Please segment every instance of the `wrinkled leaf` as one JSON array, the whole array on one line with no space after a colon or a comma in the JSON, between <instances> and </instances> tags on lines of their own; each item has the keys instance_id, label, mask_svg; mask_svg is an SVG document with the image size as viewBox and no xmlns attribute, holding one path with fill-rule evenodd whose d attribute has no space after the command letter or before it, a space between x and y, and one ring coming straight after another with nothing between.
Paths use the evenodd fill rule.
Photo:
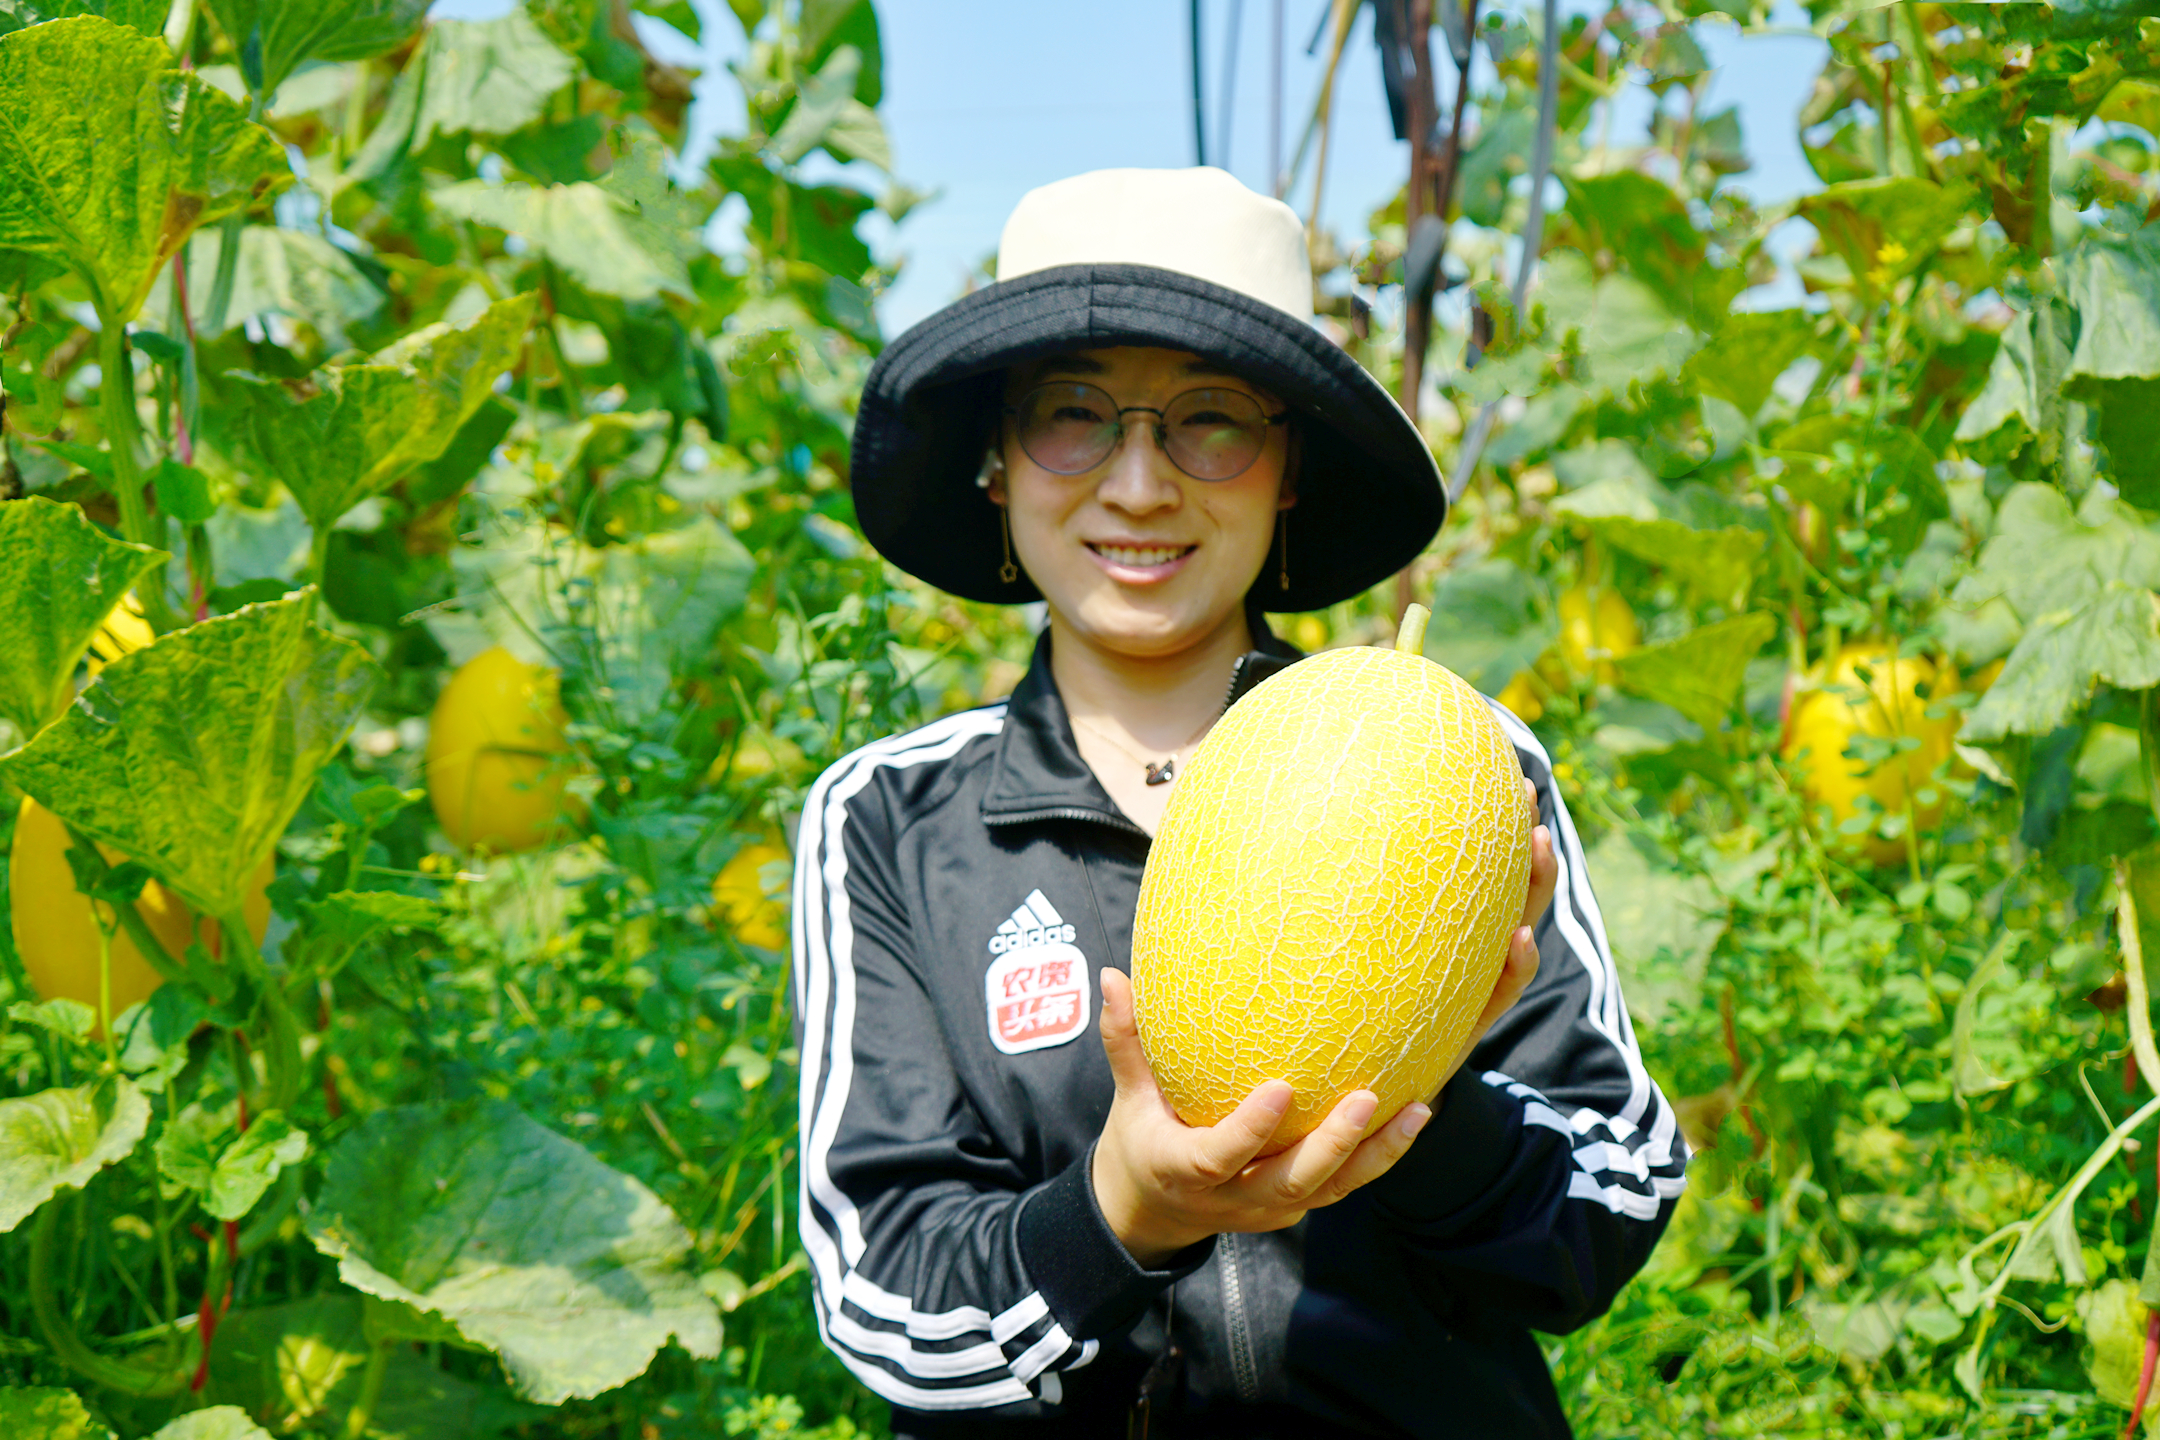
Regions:
<instances>
[{"instance_id":1,"label":"wrinkled leaf","mask_svg":"<svg viewBox=\"0 0 2160 1440\"><path fill-rule=\"evenodd\" d=\"M1666 569L1698 599L1736 608L1750 585L1766 542L1761 532L1738 526L1701 531L1669 519L1646 520L1627 515L1617 515L1585 519L1586 527L1618 549Z\"/></svg>"},{"instance_id":2,"label":"wrinkled leaf","mask_svg":"<svg viewBox=\"0 0 2160 1440\"><path fill-rule=\"evenodd\" d=\"M7 1013L10 1019L42 1029L64 1040L79 1044L88 1042L97 1029L97 1012L84 1002L64 997L42 1002L17 1001L9 1005Z\"/></svg>"},{"instance_id":3,"label":"wrinkled leaf","mask_svg":"<svg viewBox=\"0 0 2160 1440\"><path fill-rule=\"evenodd\" d=\"M204 1208L220 1220L237 1220L251 1210L285 1167L297 1164L308 1154L309 1138L275 1110L256 1116L245 1132L219 1155L205 1191Z\"/></svg>"},{"instance_id":4,"label":"wrinkled leaf","mask_svg":"<svg viewBox=\"0 0 2160 1440\"><path fill-rule=\"evenodd\" d=\"M1491 559L1444 573L1435 591L1425 641L1425 655L1450 669L1484 694L1498 694L1514 675L1530 666L1558 640L1558 626L1542 582L1511 562Z\"/></svg>"},{"instance_id":5,"label":"wrinkled leaf","mask_svg":"<svg viewBox=\"0 0 2160 1440\"><path fill-rule=\"evenodd\" d=\"M342 1417L359 1397L369 1346L362 1329L362 1300L348 1293L328 1293L290 1304L232 1311L219 1325L205 1395L210 1401L238 1405L280 1433L293 1433L310 1416ZM446 1375L408 1345L391 1351L369 1433L404 1440L478 1440L543 1413L510 1400L498 1391Z\"/></svg>"},{"instance_id":6,"label":"wrinkled leaf","mask_svg":"<svg viewBox=\"0 0 2160 1440\"><path fill-rule=\"evenodd\" d=\"M120 1043L119 1064L123 1070L137 1077L146 1088L158 1089L181 1071L188 1059L190 1037L208 1019L208 1010L201 998L185 985L163 985L146 1000L120 1013L113 1026Z\"/></svg>"},{"instance_id":7,"label":"wrinkled leaf","mask_svg":"<svg viewBox=\"0 0 2160 1440\"><path fill-rule=\"evenodd\" d=\"M2102 682L2133 691L2160 685L2160 598L2147 588L2109 580L2097 595L2075 608L2045 613L2028 627L1979 705L1968 714L1961 733L1970 743L1998 740L2010 734L2045 735L2069 720Z\"/></svg>"},{"instance_id":8,"label":"wrinkled leaf","mask_svg":"<svg viewBox=\"0 0 2160 1440\"><path fill-rule=\"evenodd\" d=\"M0 1387L0 1434L30 1440L112 1440L113 1431L93 1419L77 1394L67 1389Z\"/></svg>"},{"instance_id":9,"label":"wrinkled leaf","mask_svg":"<svg viewBox=\"0 0 2160 1440\"><path fill-rule=\"evenodd\" d=\"M2006 329L1991 364L1985 387L1963 413L1954 436L1960 443L1973 444L1984 458L2006 458L2037 439L2038 459L2051 464L2058 454L2065 415L2061 386L2070 362L2070 337L2075 333L2076 319L2062 299L2042 295L2029 311L2020 312Z\"/></svg>"},{"instance_id":10,"label":"wrinkled leaf","mask_svg":"<svg viewBox=\"0 0 2160 1440\"><path fill-rule=\"evenodd\" d=\"M81 831L134 857L197 909L213 916L237 915L245 886L286 828L320 769L353 726L378 671L362 648L313 626L309 591L251 606L168 636L107 666L61 718L25 747L0 760L0 774ZM161 777L156 787L140 783L144 774Z\"/></svg>"},{"instance_id":11,"label":"wrinkled leaf","mask_svg":"<svg viewBox=\"0 0 2160 1440\"><path fill-rule=\"evenodd\" d=\"M255 317L276 313L307 324L320 335L327 350L334 353L351 348L346 328L378 312L386 294L352 256L313 231L266 225L246 227L239 232L240 254L226 316L228 331ZM195 285L206 285L217 270L224 235L218 230L199 231L187 248L189 273ZM160 300L170 304L169 269L156 287L147 308L151 314L161 313ZM199 326L205 321L199 312L192 317Z\"/></svg>"},{"instance_id":12,"label":"wrinkled leaf","mask_svg":"<svg viewBox=\"0 0 2160 1440\"><path fill-rule=\"evenodd\" d=\"M296 395L288 384L235 373L230 376L246 409L246 441L288 487L317 531L326 530L351 508L390 485L408 471L442 453L467 418L491 397L493 380L515 362L531 317L534 297L524 293L499 302L461 325L437 325L414 333L367 364L326 367L311 377L307 393Z\"/></svg>"},{"instance_id":13,"label":"wrinkled leaf","mask_svg":"<svg viewBox=\"0 0 2160 1440\"><path fill-rule=\"evenodd\" d=\"M1776 631L1775 619L1758 611L1703 627L1676 639L1647 646L1615 660L1620 689L1669 705L1713 735L1730 711L1744 681L1747 662Z\"/></svg>"},{"instance_id":14,"label":"wrinkled leaf","mask_svg":"<svg viewBox=\"0 0 2160 1440\"><path fill-rule=\"evenodd\" d=\"M709 647L720 625L741 608L757 563L735 534L706 514L683 528L643 537L630 544L601 548L592 567L606 681L622 714L641 717L657 713L671 691L673 679Z\"/></svg>"},{"instance_id":15,"label":"wrinkled leaf","mask_svg":"<svg viewBox=\"0 0 2160 1440\"><path fill-rule=\"evenodd\" d=\"M1919 177L1899 176L1839 182L1800 200L1795 213L1813 223L1824 244L1845 260L1858 287L1870 301L1922 265L1964 217L1966 201L1962 195Z\"/></svg>"},{"instance_id":16,"label":"wrinkled leaf","mask_svg":"<svg viewBox=\"0 0 2160 1440\"><path fill-rule=\"evenodd\" d=\"M2062 393L2067 397L2097 407L2100 434L2125 497L2147 506L2160 500L2160 247L2142 238L2095 234L2081 244L2068 261L2066 288L2081 321Z\"/></svg>"},{"instance_id":17,"label":"wrinkled leaf","mask_svg":"<svg viewBox=\"0 0 2160 1440\"><path fill-rule=\"evenodd\" d=\"M72 677L93 635L123 596L166 557L162 552L110 538L89 521L77 506L34 496L0 506L0 616L0 714L28 737L61 712L72 694Z\"/></svg>"},{"instance_id":18,"label":"wrinkled leaf","mask_svg":"<svg viewBox=\"0 0 2160 1440\"><path fill-rule=\"evenodd\" d=\"M428 0L207 0L210 9L243 60L242 71L254 93L268 99L300 64L309 61L344 61L368 58L395 48L414 32L428 8Z\"/></svg>"},{"instance_id":19,"label":"wrinkled leaf","mask_svg":"<svg viewBox=\"0 0 2160 1440\"><path fill-rule=\"evenodd\" d=\"M1960 581L1951 597L1957 605L1975 608L2000 595L2028 623L2049 612L2070 610L2092 600L2110 582L2150 588L2160 587L2160 533L2148 527L2141 516L2096 489L2089 493L2074 515L2063 492L2041 483L2014 486L1999 507L1995 535L1982 550L1972 574Z\"/></svg>"},{"instance_id":20,"label":"wrinkled leaf","mask_svg":"<svg viewBox=\"0 0 2160 1440\"><path fill-rule=\"evenodd\" d=\"M2054 999L2047 987L1998 985L2025 938L2021 932L2008 932L2001 936L1969 977L1955 1011L1952 1035L1953 1084L1956 1094L1969 1098L2009 1087L2034 1069L2034 1061L2019 1042L2024 1016L2010 1013L2017 998L2036 999L2043 1017Z\"/></svg>"},{"instance_id":21,"label":"wrinkled leaf","mask_svg":"<svg viewBox=\"0 0 2160 1440\"><path fill-rule=\"evenodd\" d=\"M338 1259L340 1278L365 1293L438 1313L471 1342L498 1354L518 1394L547 1404L594 1395L641 1374L671 1335L695 1357L717 1355L721 1330L716 1309L684 1266L691 1239L673 1214L647 1188L501 1101L449 1105L404 1107L375 1113L336 1147L307 1228L318 1249Z\"/></svg>"},{"instance_id":22,"label":"wrinkled leaf","mask_svg":"<svg viewBox=\"0 0 2160 1440\"><path fill-rule=\"evenodd\" d=\"M157 1430L148 1440L272 1440L270 1433L257 1424L240 1408L228 1405L210 1407L181 1416Z\"/></svg>"},{"instance_id":23,"label":"wrinkled leaf","mask_svg":"<svg viewBox=\"0 0 2160 1440\"><path fill-rule=\"evenodd\" d=\"M544 33L522 6L497 19L477 22L446 20L433 24L425 41L399 75L381 120L353 161L352 171L363 178L383 174L406 153L422 151L437 135L508 135L542 117L548 98L576 76L577 64Z\"/></svg>"},{"instance_id":24,"label":"wrinkled leaf","mask_svg":"<svg viewBox=\"0 0 2160 1440\"><path fill-rule=\"evenodd\" d=\"M102 1169L130 1154L145 1134L150 1116L149 1100L131 1081L120 1077L109 1082L51 1089L26 1097L0 1100L0 1234L10 1231L63 1188L82 1188Z\"/></svg>"},{"instance_id":25,"label":"wrinkled leaf","mask_svg":"<svg viewBox=\"0 0 2160 1440\"><path fill-rule=\"evenodd\" d=\"M2126 1280L2112 1279L2077 1298L2077 1309L2086 1340L2085 1367L2097 1395L2110 1404L2127 1408L2135 1396L2142 1369L2147 1325L2147 1308L2136 1300L2135 1286ZM2152 1418L2160 1422L2160 1411Z\"/></svg>"},{"instance_id":26,"label":"wrinkled leaf","mask_svg":"<svg viewBox=\"0 0 2160 1440\"><path fill-rule=\"evenodd\" d=\"M1615 827L1600 841L1586 860L1600 887L1602 917L1630 1011L1638 1025L1656 1025L1669 1011L1685 1012L1703 1003L1702 989L1708 958L1725 925L1722 902L1709 879L1673 870L1628 832Z\"/></svg>"},{"instance_id":27,"label":"wrinkled leaf","mask_svg":"<svg viewBox=\"0 0 2160 1440\"><path fill-rule=\"evenodd\" d=\"M1682 381L1729 401L1746 416L1752 417L1761 409L1778 377L1808 350L1813 341L1813 320L1801 309L1731 314L1705 347L1690 358L1683 370Z\"/></svg>"},{"instance_id":28,"label":"wrinkled leaf","mask_svg":"<svg viewBox=\"0 0 2160 1440\"><path fill-rule=\"evenodd\" d=\"M163 266L196 227L238 211L292 178L282 147L234 102L178 68L162 41L99 18L63 19L0 38L0 247L63 263L82 276L107 324L133 320Z\"/></svg>"},{"instance_id":29,"label":"wrinkled leaf","mask_svg":"<svg viewBox=\"0 0 2160 1440\"><path fill-rule=\"evenodd\" d=\"M208 1191L227 1132L233 1130L237 1107L229 1101L220 1106L207 1107L200 1102L190 1103L166 1123L152 1147L160 1175L171 1184L167 1193L192 1192L198 1195Z\"/></svg>"}]
</instances>

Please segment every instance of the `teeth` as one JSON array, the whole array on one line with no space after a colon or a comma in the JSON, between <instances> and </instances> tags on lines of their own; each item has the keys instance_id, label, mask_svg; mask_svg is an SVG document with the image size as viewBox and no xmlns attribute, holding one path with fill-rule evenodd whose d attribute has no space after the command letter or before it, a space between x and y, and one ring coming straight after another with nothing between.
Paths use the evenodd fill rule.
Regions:
<instances>
[{"instance_id":1,"label":"teeth","mask_svg":"<svg viewBox=\"0 0 2160 1440\"><path fill-rule=\"evenodd\" d=\"M1103 545L1095 547L1098 553L1116 564L1137 567L1159 566L1171 562L1184 554L1187 547L1153 547L1147 548L1112 546Z\"/></svg>"}]
</instances>

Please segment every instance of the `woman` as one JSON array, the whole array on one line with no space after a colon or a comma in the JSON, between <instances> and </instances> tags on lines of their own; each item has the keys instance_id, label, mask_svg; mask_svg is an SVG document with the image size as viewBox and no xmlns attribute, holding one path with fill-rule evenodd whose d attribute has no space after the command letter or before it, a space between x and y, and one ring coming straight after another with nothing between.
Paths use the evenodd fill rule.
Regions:
<instances>
[{"instance_id":1,"label":"woman","mask_svg":"<svg viewBox=\"0 0 2160 1440\"><path fill-rule=\"evenodd\" d=\"M1296 659L1259 615L1336 603L1391 575L1431 540L1446 502L1429 450L1385 392L1311 326L1309 265L1296 216L1216 170L1097 172L1031 192L1003 232L997 281L901 335L872 368L858 419L851 481L864 533L897 565L961 597L1048 606L1032 669L1011 698L871 745L833 766L811 791L799 835L794 923L802 1062L802 1229L823 1336L854 1373L893 1402L901 1436L1566 1436L1568 1428L1531 1330L1564 1331L1600 1313L1649 1252L1680 1189L1686 1148L1635 1047L1573 830L1534 735L1497 706L1541 811L1526 918L1460 1075L1359 1142L1377 1102L1358 1091L1289 1151L1255 1162L1291 1096L1271 1081L1216 1127L1184 1127L1157 1091L1135 1037L1125 966L1147 844L1185 762L1227 703Z\"/></svg>"}]
</instances>

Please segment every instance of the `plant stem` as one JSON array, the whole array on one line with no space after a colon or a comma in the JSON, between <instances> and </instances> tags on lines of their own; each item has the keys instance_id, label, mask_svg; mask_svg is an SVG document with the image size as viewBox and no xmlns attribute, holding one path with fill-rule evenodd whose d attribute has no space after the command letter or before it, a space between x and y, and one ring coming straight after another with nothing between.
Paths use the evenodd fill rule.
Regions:
<instances>
[{"instance_id":1,"label":"plant stem","mask_svg":"<svg viewBox=\"0 0 2160 1440\"><path fill-rule=\"evenodd\" d=\"M370 1351L358 1398L346 1417L343 1433L347 1440L357 1440L366 1433L381 1395L388 1359L395 1342L382 1341L375 1344Z\"/></svg>"},{"instance_id":2,"label":"plant stem","mask_svg":"<svg viewBox=\"0 0 2160 1440\"><path fill-rule=\"evenodd\" d=\"M34 1316L53 1355L90 1382L131 1395L154 1398L178 1394L185 1382L181 1375L152 1375L92 1352L74 1331L57 1300L52 1269L55 1231L66 1191L45 1202L32 1225L28 1285Z\"/></svg>"},{"instance_id":3,"label":"plant stem","mask_svg":"<svg viewBox=\"0 0 2160 1440\"><path fill-rule=\"evenodd\" d=\"M242 913L237 910L218 919L228 963L236 963L261 986L261 1002L267 1030L263 1047L267 1070L264 1108L288 1113L296 1102L302 1082L303 1061L298 1023L284 994L282 981L268 972Z\"/></svg>"},{"instance_id":4,"label":"plant stem","mask_svg":"<svg viewBox=\"0 0 2160 1440\"><path fill-rule=\"evenodd\" d=\"M1431 612L1423 604L1411 603L1404 612L1395 642L1395 650L1399 653L1413 655L1423 655L1424 639Z\"/></svg>"},{"instance_id":5,"label":"plant stem","mask_svg":"<svg viewBox=\"0 0 2160 1440\"><path fill-rule=\"evenodd\" d=\"M144 478L139 464L141 425L135 406L133 375L124 322L101 311L99 317L100 408L113 470L112 488L121 516L123 537L138 544L164 549L144 498ZM161 634L179 627L179 621L168 603L165 570L162 562L138 592L147 619Z\"/></svg>"},{"instance_id":6,"label":"plant stem","mask_svg":"<svg viewBox=\"0 0 2160 1440\"><path fill-rule=\"evenodd\" d=\"M2127 862L2119 856L2112 861L2117 890L2118 941L2122 948L2128 993L2126 1010L2132 1047L2146 1082L2160 1092L2160 1049L2155 1046L2138 915Z\"/></svg>"}]
</instances>

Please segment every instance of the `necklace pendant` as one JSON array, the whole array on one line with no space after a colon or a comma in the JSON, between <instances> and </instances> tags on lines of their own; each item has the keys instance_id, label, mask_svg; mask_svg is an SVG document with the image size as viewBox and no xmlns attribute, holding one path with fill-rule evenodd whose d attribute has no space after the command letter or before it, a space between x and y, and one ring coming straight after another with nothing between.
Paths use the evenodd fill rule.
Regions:
<instances>
[{"instance_id":1,"label":"necklace pendant","mask_svg":"<svg viewBox=\"0 0 2160 1440\"><path fill-rule=\"evenodd\" d=\"M1158 763L1145 763L1146 785L1155 786L1169 783L1175 778L1176 770L1175 756Z\"/></svg>"}]
</instances>

